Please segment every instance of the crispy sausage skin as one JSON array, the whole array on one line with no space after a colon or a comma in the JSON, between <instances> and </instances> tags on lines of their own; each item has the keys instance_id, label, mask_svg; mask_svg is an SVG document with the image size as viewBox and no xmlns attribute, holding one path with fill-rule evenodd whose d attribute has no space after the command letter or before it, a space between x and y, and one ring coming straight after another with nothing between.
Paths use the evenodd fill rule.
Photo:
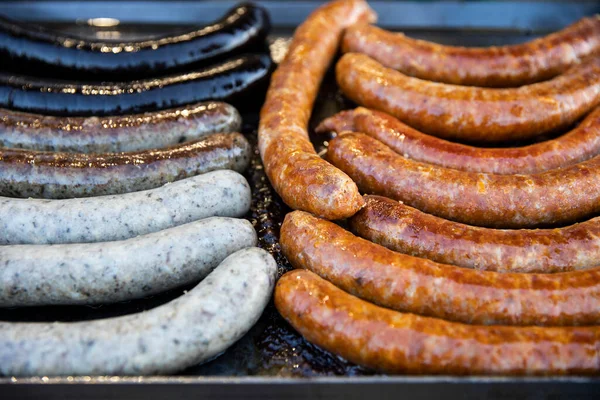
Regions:
<instances>
[{"instance_id":1,"label":"crispy sausage skin","mask_svg":"<svg viewBox=\"0 0 600 400\"><path fill-rule=\"evenodd\" d=\"M216 170L230 169L243 173L249 163L252 149L247 139L239 133L214 134L199 140L161 149L122 153L100 153L96 154L43 152L18 149L0 149L0 196L63 199L77 197L86 197L125 193L155 188L170 182Z\"/></svg>"},{"instance_id":2,"label":"crispy sausage skin","mask_svg":"<svg viewBox=\"0 0 600 400\"><path fill-rule=\"evenodd\" d=\"M325 280L308 271L290 271L279 280L276 286L274 299L276 308L285 319L310 342L356 363L389 373L540 375L547 374L597 374L599 369L600 327L522 327L500 326L473 326L389 310L369 303L344 292Z\"/></svg>"},{"instance_id":3,"label":"crispy sausage skin","mask_svg":"<svg viewBox=\"0 0 600 400\"><path fill-rule=\"evenodd\" d=\"M345 131L351 131L364 133L382 142L404 157L427 163L464 171L500 174L530 174L563 167L581 162L600 154L600 108L597 108L582 121L576 128L557 138L526 146L509 148L482 148L452 142L419 132L386 113L359 107L353 110L343 111L323 121L316 129L319 133L330 132L341 133Z\"/></svg>"},{"instance_id":4,"label":"crispy sausage skin","mask_svg":"<svg viewBox=\"0 0 600 400\"><path fill-rule=\"evenodd\" d=\"M570 223L595 215L600 211L600 156L572 166L529 175L500 175L466 172L414 161L400 156L382 143L366 135L358 133L347 133L330 141L327 157L329 161L351 176L364 193L382 195L403 202L422 211L444 218L472 225L500 228L528 228Z\"/></svg>"},{"instance_id":5,"label":"crispy sausage skin","mask_svg":"<svg viewBox=\"0 0 600 400\"><path fill-rule=\"evenodd\" d=\"M305 212L295 211L287 215L282 226L280 243L283 253L295 268L309 269L349 293L385 307L460 322L478 324L535 325L557 326L564 325L591 325L600 323L600 268L554 274L535 274L501 273L480 271L443 264L395 252L356 236L331 222L317 218Z\"/></svg>"},{"instance_id":6,"label":"crispy sausage skin","mask_svg":"<svg viewBox=\"0 0 600 400\"><path fill-rule=\"evenodd\" d=\"M387 67L400 71L407 75L427 80L460 85L468 85L488 87L511 87L529 84L552 78L579 63L586 57L600 52L600 15L582 19L558 32L523 44L497 47L473 48L446 46L422 40L412 39L400 33L395 33L365 24L356 25L346 30L342 44L342 51L361 53L368 55Z\"/></svg>"},{"instance_id":7,"label":"crispy sausage skin","mask_svg":"<svg viewBox=\"0 0 600 400\"><path fill-rule=\"evenodd\" d=\"M364 203L356 186L348 176L329 164L318 156L309 140L307 128L313 104L323 77L336 51L344 28L358 22L374 21L375 16L364 0L338 0L326 4L315 11L297 28L287 55L273 74L267 96L260 115L259 134L259 149L266 173L275 190L291 208L306 210L328 219L337 219L352 216Z\"/></svg>"},{"instance_id":8,"label":"crispy sausage skin","mask_svg":"<svg viewBox=\"0 0 600 400\"><path fill-rule=\"evenodd\" d=\"M567 128L600 103L600 57L593 58L548 81L512 89L495 89L461 86L431 82L407 76L394 70L386 68L366 55L347 52L336 65L336 79L344 94L359 105L383 111L424 132L447 139L471 142L484 142L493 143L532 138L546 133L559 131Z\"/></svg>"},{"instance_id":9,"label":"crispy sausage skin","mask_svg":"<svg viewBox=\"0 0 600 400\"><path fill-rule=\"evenodd\" d=\"M366 196L366 206L350 219L350 225L353 232L362 237L396 251L418 257L426 258L441 263L481 270L503 272L550 273L592 268L600 265L600 217L564 228L550 229L520 230L500 230L476 227L453 222L424 213L399 202L381 196Z\"/></svg>"}]
</instances>

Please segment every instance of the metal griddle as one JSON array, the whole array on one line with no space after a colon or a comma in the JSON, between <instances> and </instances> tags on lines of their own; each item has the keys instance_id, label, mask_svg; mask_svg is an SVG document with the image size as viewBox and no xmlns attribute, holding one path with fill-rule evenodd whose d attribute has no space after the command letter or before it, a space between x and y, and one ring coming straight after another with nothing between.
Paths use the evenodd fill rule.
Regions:
<instances>
[{"instance_id":1,"label":"metal griddle","mask_svg":"<svg viewBox=\"0 0 600 400\"><path fill-rule=\"evenodd\" d=\"M308 343L287 324L270 304L255 327L237 343L215 360L188 369L174 376L140 377L68 377L0 378L0 399L36 396L47 398L76 399L125 398L132 399L211 398L310 399L396 398L403 395L410 399L463 398L490 399L561 399L600 398L600 378L580 377L467 377L445 376L386 376L358 366ZM371 1L380 18L380 25L390 29L401 30L412 36L447 44L477 46L519 43L558 29L584 16L600 12L600 2L580 0L576 1L451 1ZM179 1L171 2L149 1L49 1L34 2L0 2L0 13L15 18L34 21L73 33L125 39L177 31L186 25L201 24L217 18L237 2L231 1ZM272 253L278 262L280 275L291 268L280 252L277 240L282 219L289 210L269 185L256 151L250 170L246 174L253 191L252 209L247 218L254 223L259 235L259 245ZM157 306L180 296L189 286L145 299L98 307L76 306L0 309L0 321L70 321L103 318L137 312ZM270 39L272 52L276 61L285 49L293 30L321 1L274 1L258 1L270 10L274 28ZM339 93L330 70L323 84L313 112L311 130L324 118L353 105ZM244 119L243 132L255 144L260 102L256 100L241 111ZM94 17L114 17L122 22L117 27L95 28L88 25L87 20ZM312 137L318 152L325 149L324 137Z\"/></svg>"}]
</instances>

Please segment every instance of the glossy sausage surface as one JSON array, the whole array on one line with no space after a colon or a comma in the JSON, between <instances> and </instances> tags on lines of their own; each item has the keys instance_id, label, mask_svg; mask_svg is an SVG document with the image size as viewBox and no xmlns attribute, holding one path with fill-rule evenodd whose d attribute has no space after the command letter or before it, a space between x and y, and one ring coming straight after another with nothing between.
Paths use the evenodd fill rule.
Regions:
<instances>
[{"instance_id":1,"label":"glossy sausage surface","mask_svg":"<svg viewBox=\"0 0 600 400\"><path fill-rule=\"evenodd\" d=\"M473 326L398 312L376 306L346 293L313 273L306 271L291 271L278 280L275 292L275 305L282 316L309 341L350 361L389 373L434 374L497 374L522 375L597 374L600 369L600 328L596 327L543 327Z\"/></svg>"},{"instance_id":2,"label":"glossy sausage surface","mask_svg":"<svg viewBox=\"0 0 600 400\"><path fill-rule=\"evenodd\" d=\"M228 11L220 20L200 28L167 36L149 39L123 42L118 40L106 41L85 38L48 30L32 25L0 18L0 57L3 61L4 69L36 76L51 76L69 79L117 80L153 77L197 67L215 62L228 56L248 51L259 50L259 46L263 45L270 28L268 13L262 7L245 2Z\"/></svg>"},{"instance_id":3,"label":"glossy sausage surface","mask_svg":"<svg viewBox=\"0 0 600 400\"><path fill-rule=\"evenodd\" d=\"M252 149L246 138L237 132L230 134L214 134L198 141L155 150L146 150L138 152L97 154L41 152L17 149L0 149L0 195L11 197L26 197L58 199L126 193L154 188L188 177L216 170L227 169L243 172L249 164Z\"/></svg>"},{"instance_id":4,"label":"glossy sausage surface","mask_svg":"<svg viewBox=\"0 0 600 400\"><path fill-rule=\"evenodd\" d=\"M89 153L127 152L161 148L199 139L213 133L238 132L241 127L241 115L232 105L220 102L205 102L173 109L126 116L92 117L58 117L0 109L0 147L47 151Z\"/></svg>"},{"instance_id":5,"label":"glossy sausage surface","mask_svg":"<svg viewBox=\"0 0 600 400\"><path fill-rule=\"evenodd\" d=\"M368 55L386 66L400 71L408 75L427 80L453 84L492 87L508 87L525 85L549 79L565 71L589 56L600 52L600 15L584 18L558 32L523 44L477 48L446 46L422 40L410 38L400 33L393 33L374 26L364 24L351 27L345 33L342 44L343 51L361 53Z\"/></svg>"},{"instance_id":6,"label":"glossy sausage surface","mask_svg":"<svg viewBox=\"0 0 600 400\"><path fill-rule=\"evenodd\" d=\"M391 309L473 324L540 325L552 326L565 325L596 325L600 323L600 268L554 274L532 274L487 272L443 264L395 252L356 236L333 223L300 211L295 211L287 215L281 228L281 248L286 257L294 267L311 270L349 293Z\"/></svg>"},{"instance_id":7,"label":"glossy sausage surface","mask_svg":"<svg viewBox=\"0 0 600 400\"><path fill-rule=\"evenodd\" d=\"M209 100L220 100L237 105L240 101L258 93L266 87L272 67L272 61L269 55L250 54L237 57L200 69L185 73L144 80L111 83L77 82L18 75L0 72L0 107L19 111L49 115L90 116L125 115L167 109Z\"/></svg>"},{"instance_id":8,"label":"glossy sausage surface","mask_svg":"<svg viewBox=\"0 0 600 400\"><path fill-rule=\"evenodd\" d=\"M572 223L597 215L600 211L600 156L565 168L527 175L498 175L460 171L419 162L404 158L382 143L364 134L347 133L330 141L327 156L329 161L350 175L362 191L368 194L376 194L399 200L422 211L447 219L472 225L500 228L529 228Z\"/></svg>"},{"instance_id":9,"label":"glossy sausage surface","mask_svg":"<svg viewBox=\"0 0 600 400\"><path fill-rule=\"evenodd\" d=\"M413 78L383 66L366 55L347 52L336 65L336 79L344 94L360 105L386 112L421 131L446 139L470 142L485 142L492 143L529 139L547 133L560 131L569 127L600 103L600 57L595 57L572 68L551 80L517 88L495 89L444 84Z\"/></svg>"},{"instance_id":10,"label":"glossy sausage surface","mask_svg":"<svg viewBox=\"0 0 600 400\"><path fill-rule=\"evenodd\" d=\"M600 265L600 217L562 228L549 229L519 230L505 230L482 228L454 222L427 214L394 200L379 196L366 196L366 206L350 219L350 226L357 235L398 252L428 259L441 263L481 270L503 272L550 273L592 268Z\"/></svg>"},{"instance_id":11,"label":"glossy sausage surface","mask_svg":"<svg viewBox=\"0 0 600 400\"><path fill-rule=\"evenodd\" d=\"M418 131L385 113L360 107L353 110L343 111L323 121L317 128L317 132L333 131L339 134L345 131L351 131L364 133L382 142L404 157L423 162L457 170L498 174L530 174L563 167L581 162L600 154L600 108L597 108L591 113L574 129L557 138L522 147L502 148L492 148L476 147L448 141Z\"/></svg>"},{"instance_id":12,"label":"glossy sausage surface","mask_svg":"<svg viewBox=\"0 0 600 400\"><path fill-rule=\"evenodd\" d=\"M274 72L264 105L261 111L258 137L260 154L269 180L284 202L292 208L306 210L328 219L338 219L351 216L364 204L356 186L348 176L319 157L309 139L307 129L313 105L323 78L337 50L343 29L355 23L374 21L375 16L364 0L338 0L325 4L316 10L297 28L286 56Z\"/></svg>"}]
</instances>

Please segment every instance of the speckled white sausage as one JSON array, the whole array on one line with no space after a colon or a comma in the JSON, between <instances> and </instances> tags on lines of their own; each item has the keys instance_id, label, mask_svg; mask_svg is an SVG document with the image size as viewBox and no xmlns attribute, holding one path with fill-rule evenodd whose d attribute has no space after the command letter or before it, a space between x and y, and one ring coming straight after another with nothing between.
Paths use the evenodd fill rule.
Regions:
<instances>
[{"instance_id":1,"label":"speckled white sausage","mask_svg":"<svg viewBox=\"0 0 600 400\"><path fill-rule=\"evenodd\" d=\"M232 105L220 102L204 102L188 106L134 115L105 117L59 117L33 114L0 108L0 147L29 149L33 150L84 153L96 153L127 152L166 147L180 143L197 140L212 133L225 133L238 131L241 126L241 115Z\"/></svg>"},{"instance_id":2,"label":"speckled white sausage","mask_svg":"<svg viewBox=\"0 0 600 400\"><path fill-rule=\"evenodd\" d=\"M239 251L228 257L202 282L188 293L175 300L149 311L115 318L71 323L22 323L0 322L0 374L17 376L40 375L142 375L173 372L212 358L222 352L247 332L258 319L269 300L275 281L277 265L271 255L257 247Z\"/></svg>"},{"instance_id":3,"label":"speckled white sausage","mask_svg":"<svg viewBox=\"0 0 600 400\"><path fill-rule=\"evenodd\" d=\"M122 241L76 244L46 245L22 245L0 246L0 307L17 307L21 306L102 304L134 299L158 293L202 279L230 254L244 248L256 246L257 242L256 232L249 221L241 219L214 217Z\"/></svg>"},{"instance_id":4,"label":"speckled white sausage","mask_svg":"<svg viewBox=\"0 0 600 400\"><path fill-rule=\"evenodd\" d=\"M0 197L0 244L42 244L79 243L120 240L161 230L211 216L241 217L249 211L251 200L251 190L245 178L237 172L226 170L220 170L189 178L154 189L126 194L62 200L22 199Z\"/></svg>"}]
</instances>

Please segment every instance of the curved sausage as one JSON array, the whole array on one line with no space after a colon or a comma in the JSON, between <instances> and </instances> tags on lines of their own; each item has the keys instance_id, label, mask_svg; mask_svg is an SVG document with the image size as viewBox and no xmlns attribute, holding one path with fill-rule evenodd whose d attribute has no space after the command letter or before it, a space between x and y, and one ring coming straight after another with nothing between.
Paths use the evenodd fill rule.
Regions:
<instances>
[{"instance_id":1,"label":"curved sausage","mask_svg":"<svg viewBox=\"0 0 600 400\"><path fill-rule=\"evenodd\" d=\"M447 219L472 225L500 228L527 228L571 223L594 216L600 211L600 156L595 157L587 161L567 167L529 175L500 175L466 172L414 161L401 156L377 140L359 133L349 133L330 140L327 156L329 161L348 174L365 193L381 195L401 201L422 211Z\"/></svg>"},{"instance_id":2,"label":"curved sausage","mask_svg":"<svg viewBox=\"0 0 600 400\"><path fill-rule=\"evenodd\" d=\"M57 117L0 109L0 147L17 148L44 151L94 153L117 152L127 152L161 148L189 141L194 141L213 133L238 132L241 127L241 116L233 106L220 102L206 102L162 111L126 116L115 116L102 118L94 117Z\"/></svg>"},{"instance_id":3,"label":"curved sausage","mask_svg":"<svg viewBox=\"0 0 600 400\"><path fill-rule=\"evenodd\" d=\"M28 197L57 199L115 194L151 189L173 181L219 169L232 169L241 173L247 168L251 155L251 147L246 138L237 132L232 134L215 134L198 141L161 149L136 152L95 154L41 152L16 149L0 149L0 195L12 197Z\"/></svg>"},{"instance_id":4,"label":"curved sausage","mask_svg":"<svg viewBox=\"0 0 600 400\"><path fill-rule=\"evenodd\" d=\"M504 375L579 374L597 374L600 369L600 327L551 327L473 326L410 314L397 312L376 306L346 293L313 273L306 271L290 271L278 280L274 296L277 309L284 318L310 342L356 363L389 373L438 374L500 374Z\"/></svg>"},{"instance_id":5,"label":"curved sausage","mask_svg":"<svg viewBox=\"0 0 600 400\"><path fill-rule=\"evenodd\" d=\"M261 111L258 138L258 145L267 176L276 191L287 205L294 209L306 210L328 219L339 219L353 215L364 203L355 185L349 177L320 158L309 140L307 128L313 105L321 82L329 65L335 54L344 28L360 21L374 21L375 16L364 0L337 0L326 4L317 9L297 28L285 59L279 65L272 77L266 100Z\"/></svg>"},{"instance_id":6,"label":"curved sausage","mask_svg":"<svg viewBox=\"0 0 600 400\"><path fill-rule=\"evenodd\" d=\"M130 300L155 294L200 280L229 255L244 248L256 246L257 238L253 227L248 220L218 217L213 217L121 241L49 245L22 245L0 246L0 258L3 264L0 273L0 307L17 307L28 306L102 304Z\"/></svg>"},{"instance_id":7,"label":"curved sausage","mask_svg":"<svg viewBox=\"0 0 600 400\"><path fill-rule=\"evenodd\" d=\"M422 212L396 201L378 196L366 196L366 206L350 219L350 225L353 232L362 237L396 251L418 257L426 258L441 263L482 270L501 272L550 273L592 268L600 265L600 217L564 228L527 230L501 230L476 227L445 220Z\"/></svg>"},{"instance_id":8,"label":"curved sausage","mask_svg":"<svg viewBox=\"0 0 600 400\"><path fill-rule=\"evenodd\" d=\"M382 246L357 237L335 224L300 211L295 211L287 215L281 228L280 246L286 257L294 267L306 269L316 273L349 293L388 308L472 324L541 325L553 326L562 325L594 325L600 323L600 268L554 274L527 274L486 272L448 265L391 251Z\"/></svg>"},{"instance_id":9,"label":"curved sausage","mask_svg":"<svg viewBox=\"0 0 600 400\"><path fill-rule=\"evenodd\" d=\"M142 40L123 42L107 42L79 37L44 29L40 27L0 18L0 57L3 61L3 68L35 75L60 76L70 79L79 78L103 80L118 79L137 79L161 75L168 72L179 71L217 61L233 54L255 49L265 41L270 25L268 14L262 7L248 3L244 3L232 8L219 20L206 26L174 35Z\"/></svg>"},{"instance_id":10,"label":"curved sausage","mask_svg":"<svg viewBox=\"0 0 600 400\"><path fill-rule=\"evenodd\" d=\"M402 34L386 31L377 27L364 24L354 26L346 30L342 43L342 51L347 52L365 53L387 67L398 70L407 75L422 79L460 85L468 85L490 87L510 87L526 85L552 78L579 63L588 56L600 53L600 14L591 17L584 18L556 33L521 44L497 47L477 48L446 46L422 40L409 38Z\"/></svg>"},{"instance_id":11,"label":"curved sausage","mask_svg":"<svg viewBox=\"0 0 600 400\"><path fill-rule=\"evenodd\" d=\"M576 128L557 138L526 146L510 148L481 148L447 141L420 132L384 113L360 107L354 110L344 111L323 121L317 128L317 132L332 131L338 133L349 131L364 133L382 142L404 157L427 163L464 171L498 174L531 174L563 167L581 162L600 154L600 108L597 108L582 121Z\"/></svg>"},{"instance_id":12,"label":"curved sausage","mask_svg":"<svg viewBox=\"0 0 600 400\"><path fill-rule=\"evenodd\" d=\"M336 65L336 78L344 94L360 105L389 113L406 123L424 132L447 139L471 142L484 142L493 143L515 140L523 140L567 128L600 103L600 57L596 57L571 69L551 80L518 88L506 89L494 89L451 85L420 80L387 68L365 55L347 52Z\"/></svg>"},{"instance_id":13,"label":"curved sausage","mask_svg":"<svg viewBox=\"0 0 600 400\"><path fill-rule=\"evenodd\" d=\"M26 112L48 115L88 116L105 116L126 115L172 108L209 100L219 100L234 104L240 104L266 87L272 68L272 61L268 55L249 54L237 57L200 69L180 74L134 81L106 83L75 83L71 81L37 78L0 72L0 107Z\"/></svg>"},{"instance_id":14,"label":"curved sausage","mask_svg":"<svg viewBox=\"0 0 600 400\"><path fill-rule=\"evenodd\" d=\"M68 323L26 323L0 322L0 374L13 376L96 375L146 375L174 372L210 359L220 354L246 333L258 319L269 300L274 286L277 268L275 261L267 252L256 247L239 251L229 256L197 286L177 299L148 311L114 318Z\"/></svg>"},{"instance_id":15,"label":"curved sausage","mask_svg":"<svg viewBox=\"0 0 600 400\"><path fill-rule=\"evenodd\" d=\"M128 239L136 236L143 235L213 216L228 217L242 217L249 211L251 202L251 191L248 183L243 176L236 172L228 170L220 170L188 178L153 189L116 195L58 200L24 199L0 197L0 245L21 244L47 244L104 242Z\"/></svg>"}]
</instances>

